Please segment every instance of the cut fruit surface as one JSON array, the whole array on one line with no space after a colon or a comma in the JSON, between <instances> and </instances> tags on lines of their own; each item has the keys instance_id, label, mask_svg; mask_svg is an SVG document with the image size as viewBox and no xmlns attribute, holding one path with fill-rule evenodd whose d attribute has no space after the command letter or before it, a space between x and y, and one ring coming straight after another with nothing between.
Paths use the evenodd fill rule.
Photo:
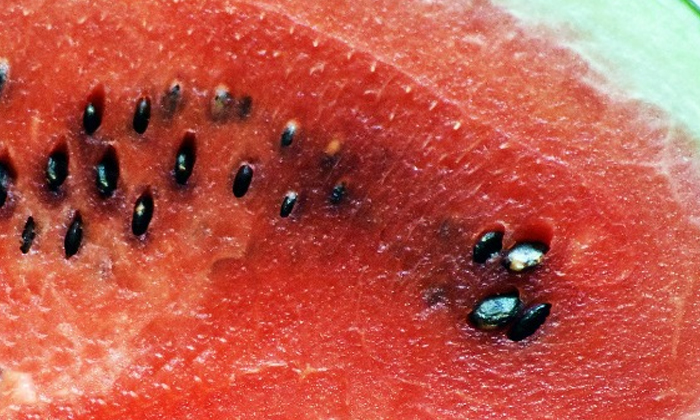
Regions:
<instances>
[{"instance_id":1,"label":"cut fruit surface","mask_svg":"<svg viewBox=\"0 0 700 420\"><path fill-rule=\"evenodd\" d=\"M700 359L697 294L698 178L694 128L668 114L668 108L606 89L615 83L549 32L538 31L491 2L410 2L400 9L392 2L362 0L349 5L305 1L109 3L97 6L74 2L16 4L0 9L0 73L8 75L0 92L0 160L6 200L0 210L0 417L12 419L268 418L455 419L540 418L563 419L657 419L687 416L698 410ZM467 317L479 300L515 289L528 308L548 308L546 322L519 342L503 331L474 329ZM522 243L539 244L544 251L532 269L513 273L502 266L503 253ZM484 261L473 261L474 245L487 232L503 233Z\"/></svg>"}]
</instances>

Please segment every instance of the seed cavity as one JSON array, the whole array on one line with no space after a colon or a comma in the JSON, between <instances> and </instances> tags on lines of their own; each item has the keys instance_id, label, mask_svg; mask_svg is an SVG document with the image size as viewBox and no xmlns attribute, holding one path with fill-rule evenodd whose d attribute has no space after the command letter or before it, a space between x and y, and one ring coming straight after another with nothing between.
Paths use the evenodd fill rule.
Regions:
<instances>
[{"instance_id":1,"label":"seed cavity","mask_svg":"<svg viewBox=\"0 0 700 420\"><path fill-rule=\"evenodd\" d=\"M210 105L210 114L213 120L218 121L222 121L228 119L232 112L234 105L234 98L226 85L220 85L215 88L214 95L211 100Z\"/></svg>"},{"instance_id":2,"label":"seed cavity","mask_svg":"<svg viewBox=\"0 0 700 420\"><path fill-rule=\"evenodd\" d=\"M154 202L150 191L145 191L136 201L134 208L132 220L132 231L135 236L139 236L144 235L147 231L153 215L154 209Z\"/></svg>"},{"instance_id":3,"label":"seed cavity","mask_svg":"<svg viewBox=\"0 0 700 420\"><path fill-rule=\"evenodd\" d=\"M347 193L347 185L345 181L341 181L335 185L331 191L329 198L329 202L334 205L338 205L343 200Z\"/></svg>"},{"instance_id":4,"label":"seed cavity","mask_svg":"<svg viewBox=\"0 0 700 420\"><path fill-rule=\"evenodd\" d=\"M298 194L293 191L289 191L285 196L282 202L280 210L280 217L285 218L289 216L293 210L294 207L297 200Z\"/></svg>"},{"instance_id":5,"label":"seed cavity","mask_svg":"<svg viewBox=\"0 0 700 420\"><path fill-rule=\"evenodd\" d=\"M508 338L513 341L521 341L532 335L543 325L551 310L551 304L547 303L541 303L530 307L521 315L517 318L507 333Z\"/></svg>"},{"instance_id":6,"label":"seed cavity","mask_svg":"<svg viewBox=\"0 0 700 420\"><path fill-rule=\"evenodd\" d=\"M35 222L32 216L29 216L25 223L21 236L21 244L20 249L23 254L27 254L30 250L33 244L36 234L36 227Z\"/></svg>"},{"instance_id":7,"label":"seed cavity","mask_svg":"<svg viewBox=\"0 0 700 420\"><path fill-rule=\"evenodd\" d=\"M546 244L539 242L520 242L509 249L503 261L503 265L509 270L513 272L521 272L535 268L541 264L545 255L549 248Z\"/></svg>"},{"instance_id":8,"label":"seed cavity","mask_svg":"<svg viewBox=\"0 0 700 420\"><path fill-rule=\"evenodd\" d=\"M9 62L4 58L0 58L0 93L1 95L7 83L9 78L10 70Z\"/></svg>"},{"instance_id":9,"label":"seed cavity","mask_svg":"<svg viewBox=\"0 0 700 420\"><path fill-rule=\"evenodd\" d=\"M64 241L65 258L70 258L78 252L81 246L83 237L83 221L80 213L76 212L67 230Z\"/></svg>"},{"instance_id":10,"label":"seed cavity","mask_svg":"<svg viewBox=\"0 0 700 420\"><path fill-rule=\"evenodd\" d=\"M252 110L253 101L251 96L245 95L239 99L238 104L238 117L242 119L247 118L251 114Z\"/></svg>"},{"instance_id":11,"label":"seed cavity","mask_svg":"<svg viewBox=\"0 0 700 420\"><path fill-rule=\"evenodd\" d=\"M96 166L95 170L96 176L96 187L101 197L106 198L111 197L118 186L119 172L119 164L115 149L110 146Z\"/></svg>"},{"instance_id":12,"label":"seed cavity","mask_svg":"<svg viewBox=\"0 0 700 420\"><path fill-rule=\"evenodd\" d=\"M69 170L69 160L68 153L62 148L54 151L50 154L47 161L45 174L47 185L50 191L57 192L67 178Z\"/></svg>"},{"instance_id":13,"label":"seed cavity","mask_svg":"<svg viewBox=\"0 0 700 420\"><path fill-rule=\"evenodd\" d=\"M166 90L162 97L161 101L161 105L164 114L166 118L171 118L178 110L182 104L183 97L183 93L182 84L178 81L173 81L170 85Z\"/></svg>"},{"instance_id":14,"label":"seed cavity","mask_svg":"<svg viewBox=\"0 0 700 420\"><path fill-rule=\"evenodd\" d=\"M476 243L473 248L473 261L476 263L482 264L498 255L502 249L503 232L495 231L491 231L483 234Z\"/></svg>"},{"instance_id":15,"label":"seed cavity","mask_svg":"<svg viewBox=\"0 0 700 420\"><path fill-rule=\"evenodd\" d=\"M105 93L103 85L98 85L93 90L89 96L83 112L83 128L88 135L93 135L100 126L102 122L105 104Z\"/></svg>"},{"instance_id":16,"label":"seed cavity","mask_svg":"<svg viewBox=\"0 0 700 420\"><path fill-rule=\"evenodd\" d=\"M513 321L521 310L523 305L521 300L517 291L489 296L478 302L468 316L469 321L477 328L481 330L491 330L503 327Z\"/></svg>"},{"instance_id":17,"label":"seed cavity","mask_svg":"<svg viewBox=\"0 0 700 420\"><path fill-rule=\"evenodd\" d=\"M252 181L253 173L253 168L249 164L245 163L239 167L234 179L233 186L233 193L235 197L240 198L244 196L247 192L249 188Z\"/></svg>"},{"instance_id":18,"label":"seed cavity","mask_svg":"<svg viewBox=\"0 0 700 420\"><path fill-rule=\"evenodd\" d=\"M133 120L133 129L139 134L144 134L148 127L151 115L151 99L147 96L143 96L138 99L136 105Z\"/></svg>"},{"instance_id":19,"label":"seed cavity","mask_svg":"<svg viewBox=\"0 0 700 420\"><path fill-rule=\"evenodd\" d=\"M195 133L191 131L187 131L184 136L181 144L176 154L174 170L173 172L176 183L180 185L186 185L193 171L196 160L196 137Z\"/></svg>"},{"instance_id":20,"label":"seed cavity","mask_svg":"<svg viewBox=\"0 0 700 420\"><path fill-rule=\"evenodd\" d=\"M281 135L280 139L280 143L281 147L289 147L293 142L295 136L298 130L298 124L294 121L289 121L286 125Z\"/></svg>"},{"instance_id":21,"label":"seed cavity","mask_svg":"<svg viewBox=\"0 0 700 420\"><path fill-rule=\"evenodd\" d=\"M14 178L14 172L7 162L0 162L0 207L3 207L7 201L13 178Z\"/></svg>"}]
</instances>

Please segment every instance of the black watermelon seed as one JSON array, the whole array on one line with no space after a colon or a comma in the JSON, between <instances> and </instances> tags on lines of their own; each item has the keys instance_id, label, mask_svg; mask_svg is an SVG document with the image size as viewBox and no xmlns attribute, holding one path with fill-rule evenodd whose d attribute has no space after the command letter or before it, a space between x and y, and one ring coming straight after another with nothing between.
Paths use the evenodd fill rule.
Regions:
<instances>
[{"instance_id":1,"label":"black watermelon seed","mask_svg":"<svg viewBox=\"0 0 700 420\"><path fill-rule=\"evenodd\" d=\"M252 111L252 107L253 101L251 96L246 95L241 98L238 102L238 114L239 118L244 119L248 117Z\"/></svg>"},{"instance_id":2,"label":"black watermelon seed","mask_svg":"<svg viewBox=\"0 0 700 420\"><path fill-rule=\"evenodd\" d=\"M9 167L4 163L0 163L0 207L4 206L7 200L12 179L12 175Z\"/></svg>"},{"instance_id":3,"label":"black watermelon seed","mask_svg":"<svg viewBox=\"0 0 700 420\"><path fill-rule=\"evenodd\" d=\"M290 191L285 196L282 202L280 210L280 217L284 218L288 217L291 213L297 200L298 196L296 192Z\"/></svg>"},{"instance_id":4,"label":"black watermelon seed","mask_svg":"<svg viewBox=\"0 0 700 420\"><path fill-rule=\"evenodd\" d=\"M100 126L102 121L105 104L105 93L103 85L98 85L93 90L89 96L83 115L83 126L85 131L88 135L92 135Z\"/></svg>"},{"instance_id":5,"label":"black watermelon seed","mask_svg":"<svg viewBox=\"0 0 700 420\"><path fill-rule=\"evenodd\" d=\"M330 195L329 200L331 204L336 205L340 203L346 195L347 191L347 186L345 182L340 182L334 186L332 190Z\"/></svg>"},{"instance_id":6,"label":"black watermelon seed","mask_svg":"<svg viewBox=\"0 0 700 420\"><path fill-rule=\"evenodd\" d=\"M47 185L50 191L56 192L64 182L68 176L69 164L69 159L67 153L62 150L55 150L49 157L46 166L46 177Z\"/></svg>"},{"instance_id":7,"label":"black watermelon seed","mask_svg":"<svg viewBox=\"0 0 700 420\"><path fill-rule=\"evenodd\" d=\"M77 253L81 247L83 236L83 223L82 218L79 212L76 212L67 230L64 241L64 247L66 258L69 258Z\"/></svg>"},{"instance_id":8,"label":"black watermelon seed","mask_svg":"<svg viewBox=\"0 0 700 420\"><path fill-rule=\"evenodd\" d=\"M146 233L152 218L154 209L154 202L150 192L146 191L136 201L134 208L132 220L132 231L135 236L140 236Z\"/></svg>"},{"instance_id":9,"label":"black watermelon seed","mask_svg":"<svg viewBox=\"0 0 700 420\"><path fill-rule=\"evenodd\" d=\"M484 263L498 254L502 248L503 232L491 231L483 234L476 243L473 248L473 261L480 264Z\"/></svg>"},{"instance_id":10,"label":"black watermelon seed","mask_svg":"<svg viewBox=\"0 0 700 420\"><path fill-rule=\"evenodd\" d=\"M478 302L468 316L469 321L477 328L483 330L490 330L502 327L514 320L522 308L522 302L517 291L507 293L489 296Z\"/></svg>"},{"instance_id":11,"label":"black watermelon seed","mask_svg":"<svg viewBox=\"0 0 700 420\"><path fill-rule=\"evenodd\" d=\"M509 270L515 272L520 272L535 268L542 263L544 256L548 251L549 247L545 244L540 242L523 242L518 243L508 250L503 261L503 265Z\"/></svg>"},{"instance_id":12,"label":"black watermelon seed","mask_svg":"<svg viewBox=\"0 0 700 420\"><path fill-rule=\"evenodd\" d=\"M281 135L280 142L281 147L289 147L293 143L294 137L298 129L297 124L292 121L287 123Z\"/></svg>"},{"instance_id":13,"label":"black watermelon seed","mask_svg":"<svg viewBox=\"0 0 700 420\"><path fill-rule=\"evenodd\" d=\"M98 112L94 104L88 103L85 108L83 116L83 125L85 130L87 134L91 135L98 129L101 124L101 117Z\"/></svg>"},{"instance_id":14,"label":"black watermelon seed","mask_svg":"<svg viewBox=\"0 0 700 420\"><path fill-rule=\"evenodd\" d=\"M9 64L6 59L4 59L0 58L0 94L1 94L9 78L9 74L10 70Z\"/></svg>"},{"instance_id":15,"label":"black watermelon seed","mask_svg":"<svg viewBox=\"0 0 700 420\"><path fill-rule=\"evenodd\" d=\"M110 148L96 166L96 186L99 193L104 199L112 196L118 185L119 173L119 166L117 156L113 148Z\"/></svg>"},{"instance_id":16,"label":"black watermelon seed","mask_svg":"<svg viewBox=\"0 0 700 420\"><path fill-rule=\"evenodd\" d=\"M517 318L507 333L508 338L513 341L521 341L535 333L543 324L550 313L551 309L551 304L547 303L541 303L528 308L522 315Z\"/></svg>"},{"instance_id":17,"label":"black watermelon seed","mask_svg":"<svg viewBox=\"0 0 700 420\"><path fill-rule=\"evenodd\" d=\"M196 160L196 146L195 144L196 136L194 132L188 130L185 134L182 142L176 154L174 170L173 172L175 180L179 185L186 185L193 171Z\"/></svg>"},{"instance_id":18,"label":"black watermelon seed","mask_svg":"<svg viewBox=\"0 0 700 420\"><path fill-rule=\"evenodd\" d=\"M36 228L34 219L30 216L26 221L21 236L21 244L20 249L23 254L27 254L31 248L36 235L35 228Z\"/></svg>"},{"instance_id":19,"label":"black watermelon seed","mask_svg":"<svg viewBox=\"0 0 700 420\"><path fill-rule=\"evenodd\" d=\"M235 197L240 198L244 196L247 192L250 186L252 180L253 174L253 170L251 166L247 164L242 164L239 168L235 176L233 184L233 193Z\"/></svg>"},{"instance_id":20,"label":"black watermelon seed","mask_svg":"<svg viewBox=\"0 0 700 420\"><path fill-rule=\"evenodd\" d=\"M215 90L214 95L210 103L210 113L213 120L219 121L227 119L230 115L234 104L234 98L226 86L220 85Z\"/></svg>"},{"instance_id":21,"label":"black watermelon seed","mask_svg":"<svg viewBox=\"0 0 700 420\"><path fill-rule=\"evenodd\" d=\"M182 98L183 96L181 83L175 80L170 86L164 93L161 101L161 105L165 115L168 119L176 113L182 102Z\"/></svg>"},{"instance_id":22,"label":"black watermelon seed","mask_svg":"<svg viewBox=\"0 0 700 420\"><path fill-rule=\"evenodd\" d=\"M151 115L151 103L150 98L146 96L142 96L137 102L135 109L133 120L133 129L139 134L143 134L148 127Z\"/></svg>"}]
</instances>

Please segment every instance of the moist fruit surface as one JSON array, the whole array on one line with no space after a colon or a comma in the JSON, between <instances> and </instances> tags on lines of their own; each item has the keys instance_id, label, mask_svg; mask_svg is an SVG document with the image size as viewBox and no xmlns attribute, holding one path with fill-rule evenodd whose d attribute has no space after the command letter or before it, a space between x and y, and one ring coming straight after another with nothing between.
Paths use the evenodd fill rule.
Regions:
<instances>
[{"instance_id":1,"label":"moist fruit surface","mask_svg":"<svg viewBox=\"0 0 700 420\"><path fill-rule=\"evenodd\" d=\"M0 160L5 201L0 210L0 414L6 418L281 418L445 419L550 418L670 419L693 412L700 394L697 286L697 207L698 182L691 136L659 109L591 85L597 76L584 60L552 39L531 35L510 15L487 2L441 3L409 2L401 9L377 0L342 6L301 2L144 2L137 5L27 2L0 9L0 57L4 57L6 79L0 95ZM519 329L485 331L468 322L469 314L483 298L516 290L524 308L515 321ZM503 256L517 244L537 244L536 263L521 271L504 268ZM500 232L503 252L475 263L473 248L486 232ZM546 310L546 321L528 337L518 336Z\"/></svg>"}]
</instances>

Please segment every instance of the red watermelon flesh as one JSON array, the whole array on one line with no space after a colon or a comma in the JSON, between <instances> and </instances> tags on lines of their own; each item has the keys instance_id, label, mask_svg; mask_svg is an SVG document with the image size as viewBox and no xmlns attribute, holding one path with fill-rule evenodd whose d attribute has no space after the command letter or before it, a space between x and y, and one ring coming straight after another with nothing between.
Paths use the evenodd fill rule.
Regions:
<instances>
[{"instance_id":1,"label":"red watermelon flesh","mask_svg":"<svg viewBox=\"0 0 700 420\"><path fill-rule=\"evenodd\" d=\"M483 1L464 6L413 2L398 10L392 2L357 2L351 6L298 2L241 4L23 4L1 9L0 52L11 69L0 99L0 160L13 169L14 179L0 219L0 315L2 418L408 418L576 418L647 419L679 417L696 409L699 342L696 324L696 211L687 197L697 196L697 178L687 135L673 128L660 110L592 87L587 64L552 40L531 36L509 15ZM476 331L465 318L479 298L514 287L527 303L552 302L552 314L535 336L516 344L500 333ZM543 266L525 274L510 274L496 263L481 266L471 262L471 248L482 231L503 228L507 246L521 240L541 240L551 246ZM209 110L213 91L223 83L236 97L251 96L251 115L213 122ZM95 190L94 167L110 145L116 151L120 168L119 186L113 198L102 199ZM171 180L175 154L186 132L195 132L197 159L193 175L184 189ZM47 157L56 148L68 150L71 175L58 196L47 191L43 175ZM144 239L131 234L132 205L145 189L153 192L156 215ZM105 91L104 120L94 136L84 134L81 114L96 85ZM86 223L83 245L74 257L65 258L62 239L76 210ZM155 108L147 132L139 136L130 125L140 96L149 95ZM230 192L235 171L243 161L254 166L250 191L239 200ZM159 100L174 80L182 84L183 104L174 115L165 115ZM37 221L37 237L28 255L19 252L21 230L30 214ZM289 190L300 196L290 218L279 218L280 203ZM280 148L280 133L292 119L300 128L290 148ZM345 181L348 192L336 206L328 201L333 187Z\"/></svg>"}]
</instances>

